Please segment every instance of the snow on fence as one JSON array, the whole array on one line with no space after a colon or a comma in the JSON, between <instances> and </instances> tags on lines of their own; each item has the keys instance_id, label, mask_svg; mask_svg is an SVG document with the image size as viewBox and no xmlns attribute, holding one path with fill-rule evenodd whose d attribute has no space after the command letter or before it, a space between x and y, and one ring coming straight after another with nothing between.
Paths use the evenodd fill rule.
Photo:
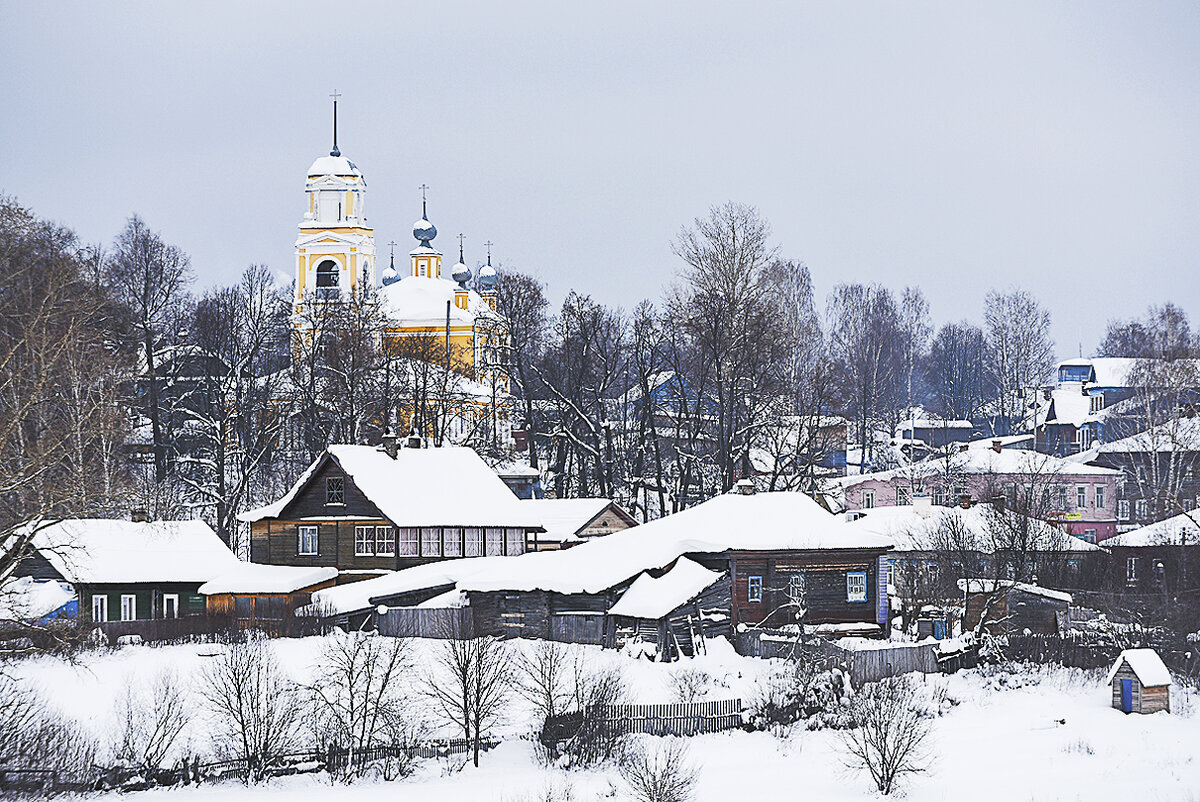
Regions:
<instances>
[{"instance_id":1,"label":"snow on fence","mask_svg":"<svg viewBox=\"0 0 1200 802\"><path fill-rule=\"evenodd\" d=\"M474 634L473 620L470 608L423 608L397 607L388 609L386 614L376 616L376 625L380 634L395 637L414 637L447 639L472 638Z\"/></svg>"},{"instance_id":2,"label":"snow on fence","mask_svg":"<svg viewBox=\"0 0 1200 802\"><path fill-rule=\"evenodd\" d=\"M855 687L861 687L864 683L912 672L940 673L935 646L931 644L891 644L886 641L878 641L878 648L848 649L820 638L811 639L799 644L794 636L774 635L769 633L747 632L738 639L745 653L766 658L793 658L804 652L819 655L847 671Z\"/></svg>"}]
</instances>

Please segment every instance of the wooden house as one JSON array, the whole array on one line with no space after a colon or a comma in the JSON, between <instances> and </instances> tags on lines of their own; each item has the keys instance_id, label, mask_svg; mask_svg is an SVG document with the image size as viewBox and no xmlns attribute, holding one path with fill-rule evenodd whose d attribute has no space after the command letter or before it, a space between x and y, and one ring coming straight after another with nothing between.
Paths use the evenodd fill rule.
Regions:
<instances>
[{"instance_id":1,"label":"wooden house","mask_svg":"<svg viewBox=\"0 0 1200 802\"><path fill-rule=\"evenodd\" d=\"M1112 688L1112 707L1127 713L1153 713L1161 711L1170 712L1170 688L1172 680L1169 672L1159 656L1152 648L1124 650L1110 670L1106 681Z\"/></svg>"},{"instance_id":2,"label":"wooden house","mask_svg":"<svg viewBox=\"0 0 1200 802\"><path fill-rule=\"evenodd\" d=\"M1059 634L1073 599L1071 594L1026 583L974 579L957 581L965 596L964 630L976 627L983 616L987 617L986 629L993 634L1018 633L1026 631L1035 634Z\"/></svg>"},{"instance_id":3,"label":"wooden house","mask_svg":"<svg viewBox=\"0 0 1200 802\"><path fill-rule=\"evenodd\" d=\"M578 499L536 499L524 501L525 505L533 510L546 531L533 534L529 551L557 550L577 545L591 538L607 535L638 525L636 519L617 504L606 498L582 498Z\"/></svg>"},{"instance_id":4,"label":"wooden house","mask_svg":"<svg viewBox=\"0 0 1200 802\"><path fill-rule=\"evenodd\" d=\"M29 560L28 574L70 583L77 592L80 618L94 623L131 622L199 616L205 614L205 601L198 591L200 585L239 564L237 558L203 521L135 521L100 519L68 519L38 530L33 539L35 553Z\"/></svg>"},{"instance_id":5,"label":"wooden house","mask_svg":"<svg viewBox=\"0 0 1200 802\"><path fill-rule=\"evenodd\" d=\"M1200 525L1196 523L1197 513L1191 511L1113 537L1104 542L1104 547L1111 551L1112 565L1108 590L1135 596L1171 596L1191 589L1200 575Z\"/></svg>"},{"instance_id":6,"label":"wooden house","mask_svg":"<svg viewBox=\"0 0 1200 802\"><path fill-rule=\"evenodd\" d=\"M222 618L239 627L266 626L278 626L294 615L296 609L310 604L312 592L334 586L338 574L337 569L330 567L313 568L242 563L200 586L197 592L206 599L206 611L209 616Z\"/></svg>"},{"instance_id":7,"label":"wooden house","mask_svg":"<svg viewBox=\"0 0 1200 802\"><path fill-rule=\"evenodd\" d=\"M357 578L446 559L525 554L530 537L542 528L535 511L518 498L471 448L400 448L393 436L380 447L335 444L310 465L291 489L273 504L238 516L250 525L251 561L255 563L309 567L332 567Z\"/></svg>"}]
</instances>

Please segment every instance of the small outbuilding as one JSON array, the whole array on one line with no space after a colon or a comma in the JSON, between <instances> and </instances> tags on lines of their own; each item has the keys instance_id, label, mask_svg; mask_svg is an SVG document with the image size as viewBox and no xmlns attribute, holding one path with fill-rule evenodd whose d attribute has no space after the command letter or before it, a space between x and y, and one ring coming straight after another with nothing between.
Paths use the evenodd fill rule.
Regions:
<instances>
[{"instance_id":1,"label":"small outbuilding","mask_svg":"<svg viewBox=\"0 0 1200 802\"><path fill-rule=\"evenodd\" d=\"M234 625L240 627L266 627L279 626L292 617L296 609L310 604L313 592L334 586L338 574L337 569L332 567L309 567L240 563L198 587L198 593L206 598L206 608L209 616L225 617Z\"/></svg>"},{"instance_id":2,"label":"small outbuilding","mask_svg":"<svg viewBox=\"0 0 1200 802\"><path fill-rule=\"evenodd\" d=\"M1169 672L1159 656L1152 648L1123 650L1109 672L1107 682L1112 686L1112 707L1127 713L1153 713L1161 711L1170 711L1169 690L1172 680Z\"/></svg>"}]
</instances>

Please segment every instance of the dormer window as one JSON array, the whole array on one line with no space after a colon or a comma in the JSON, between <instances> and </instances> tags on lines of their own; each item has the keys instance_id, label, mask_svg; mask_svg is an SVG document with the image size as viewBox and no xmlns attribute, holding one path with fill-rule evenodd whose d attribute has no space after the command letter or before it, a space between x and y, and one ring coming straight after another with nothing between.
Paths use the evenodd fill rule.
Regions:
<instances>
[{"instance_id":1,"label":"dormer window","mask_svg":"<svg viewBox=\"0 0 1200 802\"><path fill-rule=\"evenodd\" d=\"M326 479L326 505L345 505L345 492L344 477L330 477Z\"/></svg>"}]
</instances>

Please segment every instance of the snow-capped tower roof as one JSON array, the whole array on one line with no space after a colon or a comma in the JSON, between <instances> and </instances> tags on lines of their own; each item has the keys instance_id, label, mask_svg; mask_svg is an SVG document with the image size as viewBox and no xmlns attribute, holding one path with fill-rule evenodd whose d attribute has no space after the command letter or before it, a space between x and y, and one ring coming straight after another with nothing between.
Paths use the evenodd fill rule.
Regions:
<instances>
[{"instance_id":1,"label":"snow-capped tower roof","mask_svg":"<svg viewBox=\"0 0 1200 802\"><path fill-rule=\"evenodd\" d=\"M477 276L477 280L480 290L484 292L488 292L494 290L498 282L497 272L491 263L491 247L492 243L490 241L484 244L487 246L487 260L486 264L480 267Z\"/></svg>"},{"instance_id":2,"label":"snow-capped tower roof","mask_svg":"<svg viewBox=\"0 0 1200 802\"><path fill-rule=\"evenodd\" d=\"M307 175L310 179L326 176L351 177L362 178L362 173L358 167L346 157L329 155L318 157L312 164L308 170Z\"/></svg>"},{"instance_id":3,"label":"snow-capped tower roof","mask_svg":"<svg viewBox=\"0 0 1200 802\"><path fill-rule=\"evenodd\" d=\"M382 273L381 278L381 282L383 286L387 286L401 280L394 266L394 247L393 249L389 265Z\"/></svg>"},{"instance_id":4,"label":"snow-capped tower roof","mask_svg":"<svg viewBox=\"0 0 1200 802\"><path fill-rule=\"evenodd\" d=\"M459 234L460 244L460 259L453 269L451 276L454 281L465 287L466 282L470 280L472 274L470 268L465 264L462 240L464 235Z\"/></svg>"},{"instance_id":5,"label":"snow-capped tower roof","mask_svg":"<svg viewBox=\"0 0 1200 802\"><path fill-rule=\"evenodd\" d=\"M437 229L428 219L427 214L425 193L427 188L426 185L422 185L422 217L413 224L413 236L425 246L429 246L429 242L435 238L437 234Z\"/></svg>"}]
</instances>

